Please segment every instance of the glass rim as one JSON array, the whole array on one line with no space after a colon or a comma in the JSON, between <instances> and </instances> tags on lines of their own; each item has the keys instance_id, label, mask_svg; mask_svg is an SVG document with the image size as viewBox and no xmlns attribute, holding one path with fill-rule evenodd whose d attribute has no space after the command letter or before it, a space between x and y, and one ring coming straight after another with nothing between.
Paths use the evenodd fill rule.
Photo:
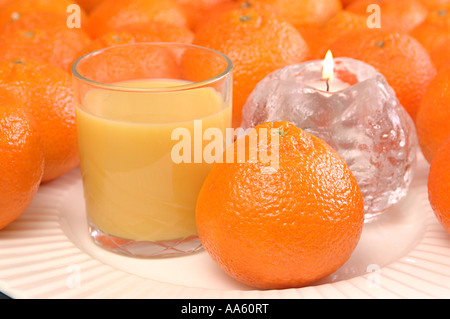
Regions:
<instances>
[{"instance_id":1,"label":"glass rim","mask_svg":"<svg viewBox=\"0 0 450 319\"><path fill-rule=\"evenodd\" d=\"M76 78L98 88L117 91L128 92L146 92L150 93L157 92L172 92L192 89L197 88L216 82L230 74L233 68L233 64L230 58L224 54L216 50L209 48L193 44L170 42L140 42L138 43L124 44L98 49L85 54L80 57L72 64L71 69L72 75ZM120 47L130 47L132 46L140 46L181 47L200 49L211 52L222 57L225 61L227 65L226 69L222 72L206 80L173 86L153 88L144 88L124 86L108 83L104 83L92 80L82 75L78 72L77 67L83 60L91 56L100 54L105 51L119 48Z\"/></svg>"}]
</instances>

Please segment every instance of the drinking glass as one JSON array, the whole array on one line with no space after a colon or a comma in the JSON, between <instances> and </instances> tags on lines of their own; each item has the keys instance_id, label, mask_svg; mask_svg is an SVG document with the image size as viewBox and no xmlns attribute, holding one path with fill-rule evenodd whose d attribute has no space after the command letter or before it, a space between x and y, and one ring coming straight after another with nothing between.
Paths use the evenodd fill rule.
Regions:
<instances>
[{"instance_id":1,"label":"drinking glass","mask_svg":"<svg viewBox=\"0 0 450 319\"><path fill-rule=\"evenodd\" d=\"M110 47L92 52L78 59L72 67L73 81L76 99L76 115L83 186L89 234L96 244L110 251L125 255L143 258L180 256L200 251L202 247L196 231L195 214L196 198L213 162L210 157L220 153L220 147L205 155L208 140L204 138L206 132L215 132L215 145L228 145L226 130L231 127L232 111L232 64L229 58L217 51L193 45L170 43L140 43Z\"/></svg>"}]
</instances>

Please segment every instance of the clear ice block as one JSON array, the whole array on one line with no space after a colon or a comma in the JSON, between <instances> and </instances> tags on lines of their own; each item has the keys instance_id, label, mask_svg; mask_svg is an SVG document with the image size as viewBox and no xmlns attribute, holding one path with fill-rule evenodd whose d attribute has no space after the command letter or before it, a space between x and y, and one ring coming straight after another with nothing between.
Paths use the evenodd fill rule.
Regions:
<instances>
[{"instance_id":1,"label":"clear ice block","mask_svg":"<svg viewBox=\"0 0 450 319\"><path fill-rule=\"evenodd\" d=\"M257 85L243 109L243 121L241 127L247 129L268 121L290 121L298 127L326 141L344 158L354 175L361 189L364 198L366 221L370 220L387 210L406 196L413 174L416 156L417 140L414 123L406 111L399 103L394 91L387 83L384 77L371 66L360 61L348 58L335 58L334 74L340 81L354 84L335 92L329 92L315 88L309 84L322 78L322 61L311 61L285 67L271 73Z\"/></svg>"}]
</instances>

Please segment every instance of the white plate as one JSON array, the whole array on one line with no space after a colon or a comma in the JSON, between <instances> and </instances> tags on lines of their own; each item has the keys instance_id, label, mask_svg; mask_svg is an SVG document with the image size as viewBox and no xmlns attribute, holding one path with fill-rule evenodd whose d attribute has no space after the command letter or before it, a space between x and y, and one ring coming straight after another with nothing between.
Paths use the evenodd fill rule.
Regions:
<instances>
[{"instance_id":1,"label":"white plate","mask_svg":"<svg viewBox=\"0 0 450 319\"><path fill-rule=\"evenodd\" d=\"M450 298L450 237L438 222L428 203L426 185L428 166L420 155L414 181L406 198L393 209L374 222L365 225L361 240L349 261L335 273L308 287L280 290L256 290L238 283L223 272L204 251L191 256L157 260L151 259L135 259L117 255L103 250L92 243L88 236L84 212L84 203L80 174L77 169L55 181L42 186L30 207L19 219L0 232L0 290L14 298L239 298Z\"/></svg>"}]
</instances>

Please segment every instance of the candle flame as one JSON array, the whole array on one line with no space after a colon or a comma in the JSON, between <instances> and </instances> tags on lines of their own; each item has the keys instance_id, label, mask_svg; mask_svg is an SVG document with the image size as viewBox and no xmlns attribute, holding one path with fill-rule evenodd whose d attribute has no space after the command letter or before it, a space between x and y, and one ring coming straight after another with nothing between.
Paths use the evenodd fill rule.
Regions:
<instances>
[{"instance_id":1,"label":"candle flame","mask_svg":"<svg viewBox=\"0 0 450 319\"><path fill-rule=\"evenodd\" d=\"M332 54L330 50L328 50L326 54L325 58L323 62L323 69L322 76L323 80L325 80L332 81L334 77L334 62Z\"/></svg>"}]
</instances>

